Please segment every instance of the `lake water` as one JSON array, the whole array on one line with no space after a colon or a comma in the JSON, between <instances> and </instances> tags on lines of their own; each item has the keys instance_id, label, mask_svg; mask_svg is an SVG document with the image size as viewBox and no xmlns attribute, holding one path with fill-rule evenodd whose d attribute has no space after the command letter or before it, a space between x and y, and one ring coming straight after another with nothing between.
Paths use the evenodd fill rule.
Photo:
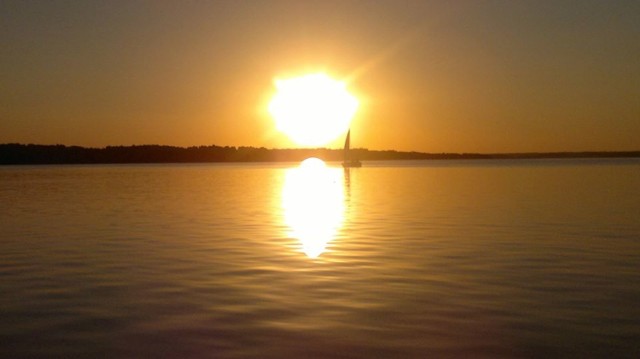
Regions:
<instances>
[{"instance_id":1,"label":"lake water","mask_svg":"<svg viewBox=\"0 0 640 359\"><path fill-rule=\"evenodd\" d=\"M352 358L389 357L638 357L640 353L640 159L584 160L563 160L372 162L348 171L329 163L328 168L287 164L108 165L92 166L0 166L0 357L143 357L290 358L329 357Z\"/></svg>"}]
</instances>

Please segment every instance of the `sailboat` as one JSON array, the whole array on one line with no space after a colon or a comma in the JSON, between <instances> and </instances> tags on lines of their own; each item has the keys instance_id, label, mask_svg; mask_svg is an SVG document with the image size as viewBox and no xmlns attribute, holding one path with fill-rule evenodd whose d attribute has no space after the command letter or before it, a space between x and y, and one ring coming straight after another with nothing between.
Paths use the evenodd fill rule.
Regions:
<instances>
[{"instance_id":1,"label":"sailboat","mask_svg":"<svg viewBox=\"0 0 640 359\"><path fill-rule=\"evenodd\" d=\"M343 151L343 162L342 164L344 168L356 167L360 167L363 165L362 164L358 159L352 158L351 154L350 145L350 128L349 130L346 137L346 138Z\"/></svg>"}]
</instances>

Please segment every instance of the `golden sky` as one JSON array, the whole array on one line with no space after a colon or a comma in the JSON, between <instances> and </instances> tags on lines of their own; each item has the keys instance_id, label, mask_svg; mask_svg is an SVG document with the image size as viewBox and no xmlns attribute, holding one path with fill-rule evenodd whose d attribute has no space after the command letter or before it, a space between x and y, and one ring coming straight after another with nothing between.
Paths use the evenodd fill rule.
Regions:
<instances>
[{"instance_id":1,"label":"golden sky","mask_svg":"<svg viewBox=\"0 0 640 359\"><path fill-rule=\"evenodd\" d=\"M267 109L275 78L321 71L349 82L348 89L361 100L352 125L352 147L439 152L501 152L619 150L640 150L640 1L320 1L85 1L1 1L0 11L0 144L9 142L93 146L144 144L292 147L292 143L277 131ZM338 139L331 146L339 147L344 139Z\"/></svg>"}]
</instances>

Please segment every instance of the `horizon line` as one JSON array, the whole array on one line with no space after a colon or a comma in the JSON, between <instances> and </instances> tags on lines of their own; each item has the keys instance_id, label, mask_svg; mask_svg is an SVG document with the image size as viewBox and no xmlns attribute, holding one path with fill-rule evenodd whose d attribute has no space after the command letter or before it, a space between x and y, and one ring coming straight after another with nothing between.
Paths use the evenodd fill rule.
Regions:
<instances>
[{"instance_id":1,"label":"horizon line","mask_svg":"<svg viewBox=\"0 0 640 359\"><path fill-rule=\"evenodd\" d=\"M29 146L61 146L65 147L102 150L112 147L166 147L182 149L209 147L230 148L247 148L273 150L321 150L338 151L343 148L317 147L289 147L279 148L275 147L269 148L262 146L232 145L219 145L215 144L182 146L152 143L142 144L119 145L93 146L71 145L57 143L53 144L31 143L7 142L0 144L0 146L12 145ZM388 152L411 153L434 155L444 155L448 154L463 155L521 155L544 154L575 154L600 153L604 154L623 153L640 153L640 149L628 150L563 150L541 151L488 152L459 152L449 151L427 152L415 150L375 149L371 149L364 147L355 147L350 150L355 150L377 152Z\"/></svg>"}]
</instances>

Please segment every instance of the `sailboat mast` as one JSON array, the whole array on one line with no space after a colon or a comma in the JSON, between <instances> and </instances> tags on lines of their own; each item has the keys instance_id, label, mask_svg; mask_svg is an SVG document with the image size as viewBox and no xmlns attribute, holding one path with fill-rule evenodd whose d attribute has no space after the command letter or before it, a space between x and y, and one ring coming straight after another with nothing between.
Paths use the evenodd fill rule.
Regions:
<instances>
[{"instance_id":1,"label":"sailboat mast","mask_svg":"<svg viewBox=\"0 0 640 359\"><path fill-rule=\"evenodd\" d=\"M343 154L343 158L345 162L349 160L350 158L350 129L349 129L347 134L344 146Z\"/></svg>"}]
</instances>

